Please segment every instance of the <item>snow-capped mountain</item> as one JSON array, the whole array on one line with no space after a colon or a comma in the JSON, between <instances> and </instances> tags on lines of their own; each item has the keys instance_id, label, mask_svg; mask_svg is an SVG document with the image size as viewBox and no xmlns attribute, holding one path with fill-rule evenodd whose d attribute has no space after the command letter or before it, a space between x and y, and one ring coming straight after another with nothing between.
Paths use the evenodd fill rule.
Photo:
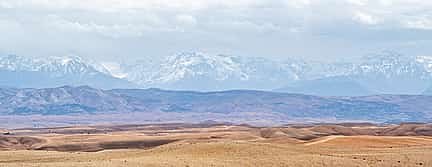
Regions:
<instances>
[{"instance_id":1,"label":"snow-capped mountain","mask_svg":"<svg viewBox=\"0 0 432 167\"><path fill-rule=\"evenodd\" d=\"M140 61L131 65L126 65L124 70L127 73L126 78L131 81L139 83L143 85L164 84L176 82L186 78L203 77L205 76L220 81L226 80L229 78L237 78L240 80L248 80L248 76L244 71L240 63L232 57L221 55L208 55L201 53L182 53L167 57L161 62L154 62L156 63Z\"/></svg>"},{"instance_id":2,"label":"snow-capped mountain","mask_svg":"<svg viewBox=\"0 0 432 167\"><path fill-rule=\"evenodd\" d=\"M322 86L324 79L328 78L325 83L330 84L336 77L338 83L343 83L344 87L349 88L356 88L356 90L369 90L363 94L368 94L367 92L383 93L418 94L423 90L432 82L432 58L424 56L420 57L411 57L389 52L368 56L357 62L337 62L333 63L311 62L307 62L300 60L295 60L275 61L264 58L254 57L242 57L226 55L212 55L203 53L191 52L186 52L173 55L159 61L146 61L142 60L131 64L125 64L117 65L113 70L107 68L113 76L117 76L144 87L155 87L169 89L198 90L254 89L272 90L284 87L290 87L292 84L298 87L307 81L304 93L307 93L306 89L315 89ZM347 92L347 96L353 93ZM303 92L299 89L298 93Z\"/></svg>"},{"instance_id":3,"label":"snow-capped mountain","mask_svg":"<svg viewBox=\"0 0 432 167\"><path fill-rule=\"evenodd\" d=\"M432 74L425 64L425 61L422 62L420 57L405 56L392 52L366 57L366 60L358 64L356 68L351 75L352 76L363 85L369 89L382 94L419 94L432 83Z\"/></svg>"},{"instance_id":4,"label":"snow-capped mountain","mask_svg":"<svg viewBox=\"0 0 432 167\"><path fill-rule=\"evenodd\" d=\"M160 76L157 78L162 82L178 81L183 78L191 77L208 76L215 79L220 81L225 80L229 78L236 78L240 80L248 80L249 76L245 73L243 68L241 66L241 62L240 62L232 57L224 55L208 55L201 53L183 53L168 57L161 66L160 72Z\"/></svg>"},{"instance_id":5,"label":"snow-capped mountain","mask_svg":"<svg viewBox=\"0 0 432 167\"><path fill-rule=\"evenodd\" d=\"M30 58L13 55L0 57L0 85L8 87L48 87L68 85L88 85L103 88L112 88L128 86L129 87L134 85L126 81L108 75L108 70L100 68L97 64L92 64L85 60L79 57L57 57L35 58Z\"/></svg>"},{"instance_id":6,"label":"snow-capped mountain","mask_svg":"<svg viewBox=\"0 0 432 167\"><path fill-rule=\"evenodd\" d=\"M0 57L0 85L12 87L46 87L68 85L88 85L100 88L148 88L152 87L168 89L209 91L235 89L282 90L288 91L295 87L295 93L309 93L311 89L315 92L323 92L317 89L328 87L322 85L343 85L334 88L343 87L348 89L337 91L338 95L367 94L371 92L381 94L419 94L432 85L432 57L425 56L411 57L389 52L369 56L358 62L338 62L332 63L310 62L299 60L276 61L258 57L245 57L217 54L210 54L195 52L185 52L183 53L175 54L159 60L138 60L131 63L99 62L79 57L63 57L29 58L11 55ZM332 95L330 92L325 95ZM355 88L356 93L352 93ZM365 90L363 94L360 90Z\"/></svg>"},{"instance_id":7,"label":"snow-capped mountain","mask_svg":"<svg viewBox=\"0 0 432 167\"><path fill-rule=\"evenodd\" d=\"M425 78L431 77L431 72L430 74L429 69L425 68L424 63L425 63L421 57L413 57L405 56L395 53L384 53L386 54L368 56L364 58L366 60L359 64L355 72L358 75L372 75L376 76L389 78L399 76L415 76Z\"/></svg>"},{"instance_id":8,"label":"snow-capped mountain","mask_svg":"<svg viewBox=\"0 0 432 167\"><path fill-rule=\"evenodd\" d=\"M38 71L40 66L36 61L24 57L20 57L15 55L8 55L6 56L0 57L0 68L1 70L18 71Z\"/></svg>"},{"instance_id":9,"label":"snow-capped mountain","mask_svg":"<svg viewBox=\"0 0 432 167\"><path fill-rule=\"evenodd\" d=\"M88 64L80 57L58 57L36 58L29 58L21 57L14 55L7 55L9 56L0 57L0 70L17 71L30 71L41 72L56 73L60 75L75 74L83 75L84 74L90 74L94 75L101 71L95 69L92 65Z\"/></svg>"},{"instance_id":10,"label":"snow-capped mountain","mask_svg":"<svg viewBox=\"0 0 432 167\"><path fill-rule=\"evenodd\" d=\"M342 85L339 90L329 91L332 92L339 92L336 94L331 94L327 91L326 95L337 95L368 94L367 92L372 92L375 94L419 94L432 83L432 72L431 68L432 60L428 57L415 57L405 56L391 52L385 52L379 54L367 56L358 62L340 62L328 64L316 63L309 63L308 67L309 69L305 80L302 80L295 83L286 85L285 87L278 90L286 90L286 92L291 92L288 90L296 90L297 93L307 93L316 90L315 92L322 92L315 89L323 87L323 82L327 85ZM363 93L357 90L368 90ZM337 80L333 79L337 76Z\"/></svg>"},{"instance_id":11,"label":"snow-capped mountain","mask_svg":"<svg viewBox=\"0 0 432 167\"><path fill-rule=\"evenodd\" d=\"M430 73L432 73L432 56L419 56L417 57L416 58L416 62L417 62L423 65L424 68Z\"/></svg>"},{"instance_id":12,"label":"snow-capped mountain","mask_svg":"<svg viewBox=\"0 0 432 167\"><path fill-rule=\"evenodd\" d=\"M56 74L60 76L65 75L97 75L101 72L100 71L95 69L95 67L89 64L88 64L79 57L51 57L42 61L44 62L40 67L40 71L45 72Z\"/></svg>"},{"instance_id":13,"label":"snow-capped mountain","mask_svg":"<svg viewBox=\"0 0 432 167\"><path fill-rule=\"evenodd\" d=\"M128 81L139 84L145 87L157 87L171 89L211 90L242 89L270 89L275 86L280 86L286 83L299 79L301 74L303 64L281 63L262 58L246 57L239 57L227 55L211 55L203 53L193 52L174 54L167 57L160 62L137 61L137 63L122 66L122 72Z\"/></svg>"}]
</instances>

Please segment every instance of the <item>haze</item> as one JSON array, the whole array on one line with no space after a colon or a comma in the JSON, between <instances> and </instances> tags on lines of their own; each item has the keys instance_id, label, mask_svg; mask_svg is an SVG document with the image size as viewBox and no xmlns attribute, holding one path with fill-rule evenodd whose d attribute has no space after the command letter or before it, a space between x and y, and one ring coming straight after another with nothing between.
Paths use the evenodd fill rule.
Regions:
<instances>
[{"instance_id":1,"label":"haze","mask_svg":"<svg viewBox=\"0 0 432 167\"><path fill-rule=\"evenodd\" d=\"M322 61L347 60L355 59L368 54L388 50L411 56L430 56L431 49L432 11L432 2L419 0L379 0L375 1L361 0L341 0L329 1L307 0L239 0L235 1L207 0L203 1L185 0L149 0L145 1L133 0L95 0L91 1L77 0L59 0L55 1L39 0L0 0L0 53L34 57L74 55L90 58L100 61L132 61L138 59L156 59L180 52L203 52L213 54L225 54L243 56L256 56L279 60L279 59L296 58Z\"/></svg>"}]
</instances>

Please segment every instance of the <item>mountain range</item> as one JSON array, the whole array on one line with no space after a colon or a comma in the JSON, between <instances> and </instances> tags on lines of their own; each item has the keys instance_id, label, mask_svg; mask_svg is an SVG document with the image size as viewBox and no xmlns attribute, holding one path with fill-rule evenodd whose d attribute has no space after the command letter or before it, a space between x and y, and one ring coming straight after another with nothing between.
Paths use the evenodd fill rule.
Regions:
<instances>
[{"instance_id":1,"label":"mountain range","mask_svg":"<svg viewBox=\"0 0 432 167\"><path fill-rule=\"evenodd\" d=\"M242 57L226 55L213 55L195 52L186 52L173 55L160 60L138 60L131 63L99 62L78 57L60 57L30 58L11 55L0 57L0 87L27 88L42 88L57 87L65 85L77 86L84 85L104 89L127 88L158 88L174 90L215 91L239 89L268 90L282 92L306 94L324 96L360 96L376 94L420 94L428 89L432 89L432 57L424 56L412 57L390 52L386 52L366 57L360 61L350 62L340 62L328 63L293 60L276 61L257 57Z\"/></svg>"},{"instance_id":2,"label":"mountain range","mask_svg":"<svg viewBox=\"0 0 432 167\"><path fill-rule=\"evenodd\" d=\"M363 121L383 123L396 122L432 122L432 106L428 104L432 101L432 96L412 95L381 95L354 97L323 97L307 95L245 90L239 90L212 92L172 91L157 89L119 89L107 90L97 89L86 86L75 87L64 86L55 88L31 89L4 88L0 89L0 118L6 116L15 116L11 119L21 118L16 116L30 116L35 119L34 115L42 115L47 119L51 116L65 116L74 115L79 116L94 115L101 119L112 114L119 114L123 117L128 116L138 120L151 119L166 113L179 120L185 117L194 117L195 121L215 120L214 114L220 114L224 116L229 116L233 114L242 115L237 119L265 119L276 122L282 119L285 123L297 120L314 120L318 122L333 121ZM151 117L138 117L139 113L151 114Z\"/></svg>"},{"instance_id":3,"label":"mountain range","mask_svg":"<svg viewBox=\"0 0 432 167\"><path fill-rule=\"evenodd\" d=\"M113 77L106 72L104 68L97 68L97 66L79 57L59 57L37 58L29 58L12 55L0 57L0 86L3 87L28 88L43 88L56 87L64 85L89 85L94 87L103 88L126 87L133 87L136 85L125 80Z\"/></svg>"}]
</instances>

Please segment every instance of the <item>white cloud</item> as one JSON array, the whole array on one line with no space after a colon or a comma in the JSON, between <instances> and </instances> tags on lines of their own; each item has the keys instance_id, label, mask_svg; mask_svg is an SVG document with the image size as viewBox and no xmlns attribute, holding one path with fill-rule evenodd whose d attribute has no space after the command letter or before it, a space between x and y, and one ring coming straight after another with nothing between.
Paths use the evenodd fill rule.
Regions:
<instances>
[{"instance_id":1,"label":"white cloud","mask_svg":"<svg viewBox=\"0 0 432 167\"><path fill-rule=\"evenodd\" d=\"M415 29L421 29L428 30L432 30L432 18L429 18L425 16L423 16L411 20L403 21L402 24L403 25L408 28Z\"/></svg>"},{"instance_id":2,"label":"white cloud","mask_svg":"<svg viewBox=\"0 0 432 167\"><path fill-rule=\"evenodd\" d=\"M380 5L386 6L390 6L393 5L393 1L391 0L380 0L378 1Z\"/></svg>"},{"instance_id":3,"label":"white cloud","mask_svg":"<svg viewBox=\"0 0 432 167\"><path fill-rule=\"evenodd\" d=\"M301 28L297 27L290 27L292 28L288 28L288 31L292 33L297 33L302 32Z\"/></svg>"},{"instance_id":4,"label":"white cloud","mask_svg":"<svg viewBox=\"0 0 432 167\"><path fill-rule=\"evenodd\" d=\"M355 12L353 17L353 21L354 20L360 23L364 24L373 25L378 24L379 20L378 18L369 14L361 12Z\"/></svg>"},{"instance_id":5,"label":"white cloud","mask_svg":"<svg viewBox=\"0 0 432 167\"><path fill-rule=\"evenodd\" d=\"M254 22L247 20L227 20L223 21L216 21L208 23L208 26L213 30L221 31L238 32L269 32L276 31L280 30L280 27L272 23L268 22L260 23Z\"/></svg>"},{"instance_id":6,"label":"white cloud","mask_svg":"<svg viewBox=\"0 0 432 167\"><path fill-rule=\"evenodd\" d=\"M93 22L84 23L84 22L73 21L62 19L57 19L46 24L51 28L54 28L62 31L66 31L86 33L92 33L99 34L105 36L114 38L125 37L137 37L142 36L145 32L164 31L175 31L175 28L161 27L154 27L143 24L101 24Z\"/></svg>"},{"instance_id":7,"label":"white cloud","mask_svg":"<svg viewBox=\"0 0 432 167\"><path fill-rule=\"evenodd\" d=\"M197 21L195 17L190 15L182 14L181 15L177 15L176 18L177 22L181 25L186 26L195 26L197 23Z\"/></svg>"},{"instance_id":8,"label":"white cloud","mask_svg":"<svg viewBox=\"0 0 432 167\"><path fill-rule=\"evenodd\" d=\"M78 9L91 10L110 11L130 9L158 9L171 10L175 9L186 10L199 10L206 9L213 6L221 6L231 8L243 7L259 5L267 3L267 1L263 0L240 0L232 1L222 0L224 1L216 0L89 0L57 0L53 1L49 0L0 0L0 4L8 4L8 6L15 8L27 8L50 9ZM296 1L310 1L308 0L293 0Z\"/></svg>"},{"instance_id":9,"label":"white cloud","mask_svg":"<svg viewBox=\"0 0 432 167\"><path fill-rule=\"evenodd\" d=\"M262 53L285 55L286 53L299 54L305 50L312 53L314 49L302 49L303 44L309 44L313 47L323 47L322 42L330 49L332 44L339 46L340 35L354 46L359 38L364 39L365 34L373 34L379 37L377 41L372 41L370 45L386 40L390 40L394 43L403 38L416 39L425 39L431 36L418 33L403 33L412 29L432 30L432 1L424 0L272 0L0 0L0 34L8 34L10 41L8 47L15 46L19 49L22 45L14 45L27 42L30 48L36 43L46 46L56 45L58 47L43 48L47 50L68 50L75 46L78 53L85 47L93 53L112 54L134 53L140 56L144 51L150 55L181 50L206 49L215 51L222 48L225 52L250 50L251 54L255 54L257 50ZM107 42L106 46L100 45L96 46L84 45L84 42L93 43L92 39L98 42ZM348 24L354 21L359 24L376 25L372 28ZM17 38L21 34L33 34L30 40L28 37ZM111 48L118 48L113 52L107 53L102 51ZM394 38L395 29L401 34L400 38ZM0 46L4 47L9 43L0 40ZM76 40L83 41L81 45L73 45ZM336 47L335 51L330 51L332 55L342 49ZM167 42L174 45L167 46ZM357 33L352 33L354 28ZM26 52L31 50L21 49ZM115 44L111 41L120 42ZM134 47L138 48L133 52Z\"/></svg>"},{"instance_id":10,"label":"white cloud","mask_svg":"<svg viewBox=\"0 0 432 167\"><path fill-rule=\"evenodd\" d=\"M285 3L286 4L291 7L298 8L303 8L308 6L311 5L311 1L309 0L286 0Z\"/></svg>"},{"instance_id":11,"label":"white cloud","mask_svg":"<svg viewBox=\"0 0 432 167\"><path fill-rule=\"evenodd\" d=\"M7 8L8 9L13 8L13 5L10 3L6 1L0 1L0 8Z\"/></svg>"},{"instance_id":12,"label":"white cloud","mask_svg":"<svg viewBox=\"0 0 432 167\"><path fill-rule=\"evenodd\" d=\"M368 0L348 0L346 1L350 4L361 6L364 6L368 4Z\"/></svg>"},{"instance_id":13,"label":"white cloud","mask_svg":"<svg viewBox=\"0 0 432 167\"><path fill-rule=\"evenodd\" d=\"M13 32L15 30L21 29L23 28L21 24L15 20L5 19L1 19L0 17L0 33L4 32L7 33Z\"/></svg>"}]
</instances>

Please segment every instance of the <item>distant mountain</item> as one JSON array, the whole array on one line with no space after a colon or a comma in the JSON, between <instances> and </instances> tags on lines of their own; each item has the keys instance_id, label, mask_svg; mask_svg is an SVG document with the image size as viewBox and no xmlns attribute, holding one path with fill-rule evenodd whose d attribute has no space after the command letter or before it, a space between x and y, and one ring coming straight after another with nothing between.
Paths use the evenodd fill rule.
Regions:
<instances>
[{"instance_id":1,"label":"distant mountain","mask_svg":"<svg viewBox=\"0 0 432 167\"><path fill-rule=\"evenodd\" d=\"M274 61L263 58L249 57L240 57L224 55L211 55L191 52L193 53L182 53L170 56L161 62L140 62L123 70L127 80L145 87L153 87L180 90L201 90L206 91L237 89L282 90L278 88L296 88L285 91L293 93L310 93L316 95L344 95L348 96L355 95L388 94L420 94L432 81L432 58L427 56L411 57L392 52L385 52L368 56L357 62L337 62L333 63L309 62L298 60ZM342 86L345 90L332 90L333 92L321 89L319 85L326 85L332 87ZM309 89L309 91L302 91L302 87Z\"/></svg>"},{"instance_id":2,"label":"distant mountain","mask_svg":"<svg viewBox=\"0 0 432 167\"><path fill-rule=\"evenodd\" d=\"M289 85L289 86L278 89L274 91L283 92L305 94L321 96L364 96L368 95L375 94L375 92L370 91L360 84L355 80L351 78L342 76L341 77L329 77L312 80L299 81Z\"/></svg>"},{"instance_id":3,"label":"distant mountain","mask_svg":"<svg viewBox=\"0 0 432 167\"><path fill-rule=\"evenodd\" d=\"M312 62L291 59L279 61L256 57L245 57L217 54L208 54L196 52L184 52L169 56L160 60L138 60L127 63L105 62L99 62L78 57L63 57L29 58L14 56L0 56L0 86L6 87L35 88L57 87L64 85L71 85L75 86L84 85L105 89L120 88L158 88L174 90L216 91L240 89L261 90L274 90L291 93L301 93L325 96L348 96L382 94L420 94L432 84L432 57L424 56L405 56L391 52L387 52L368 56L361 60L353 62L336 62L332 63Z\"/></svg>"},{"instance_id":4,"label":"distant mountain","mask_svg":"<svg viewBox=\"0 0 432 167\"><path fill-rule=\"evenodd\" d=\"M289 64L282 64L262 58L244 57L239 57L224 55L209 55L202 53L190 52L192 53L181 53L170 56L165 59L160 63L156 62L139 61L135 64L123 66L124 78L134 83L137 83L145 87L154 87L170 89L187 90L216 90L239 89L270 89L291 81L298 79L298 71L300 67Z\"/></svg>"},{"instance_id":5,"label":"distant mountain","mask_svg":"<svg viewBox=\"0 0 432 167\"><path fill-rule=\"evenodd\" d=\"M415 57L404 56L396 53L388 52L364 57L363 60L356 63L336 63L324 64L316 63L307 65L310 69L307 73L306 80L302 80L290 83L276 90L280 90L284 92L313 94L316 95L340 95L344 96L382 94L421 94L423 90L427 88L432 82L432 57L421 56Z\"/></svg>"},{"instance_id":6,"label":"distant mountain","mask_svg":"<svg viewBox=\"0 0 432 167\"><path fill-rule=\"evenodd\" d=\"M0 114L17 115L27 115L31 114L44 115L58 115L77 114L102 112L104 113L130 111L138 110L137 105L130 105L134 101L130 99L117 94L109 93L111 92L93 88L86 86L74 87L66 86L62 86L64 87L39 89L32 89L28 88L24 89L8 88L0 89L0 107L1 105ZM139 108L140 112L145 110L143 108Z\"/></svg>"},{"instance_id":7,"label":"distant mountain","mask_svg":"<svg viewBox=\"0 0 432 167\"><path fill-rule=\"evenodd\" d=\"M365 58L363 62L357 65L357 67L350 76L352 76L369 90L373 90L382 94L419 94L432 83L432 72L429 63L432 63L425 57L415 57L403 56L399 54L390 52L377 55L373 55Z\"/></svg>"},{"instance_id":8,"label":"distant mountain","mask_svg":"<svg viewBox=\"0 0 432 167\"><path fill-rule=\"evenodd\" d=\"M424 95L432 95L432 86L430 87L423 92Z\"/></svg>"},{"instance_id":9,"label":"distant mountain","mask_svg":"<svg viewBox=\"0 0 432 167\"><path fill-rule=\"evenodd\" d=\"M263 115L273 120L281 120L288 122L298 120L333 121L357 121L390 122L406 121L413 122L432 122L432 108L430 104L432 96L385 95L375 96L349 97L323 97L306 95L242 90L215 92L169 91L157 89L127 89L101 90L85 86L77 87L67 87L39 89L20 89L8 88L0 89L0 116L29 115L75 115L79 114L96 115L120 114L124 116L132 116L138 113L148 113L148 117L140 119L150 119L164 113L174 114L183 112L182 117L192 117L190 119L211 120L218 114L226 115L239 114L241 118L258 119Z\"/></svg>"},{"instance_id":10,"label":"distant mountain","mask_svg":"<svg viewBox=\"0 0 432 167\"><path fill-rule=\"evenodd\" d=\"M13 55L0 57L0 86L7 87L36 88L40 88L53 87L65 85L88 85L100 88L105 88L107 89L114 88L135 87L134 84L124 80L119 79L107 74L107 72L100 69L96 69L95 67L79 57L59 57L37 58L26 58Z\"/></svg>"}]
</instances>

